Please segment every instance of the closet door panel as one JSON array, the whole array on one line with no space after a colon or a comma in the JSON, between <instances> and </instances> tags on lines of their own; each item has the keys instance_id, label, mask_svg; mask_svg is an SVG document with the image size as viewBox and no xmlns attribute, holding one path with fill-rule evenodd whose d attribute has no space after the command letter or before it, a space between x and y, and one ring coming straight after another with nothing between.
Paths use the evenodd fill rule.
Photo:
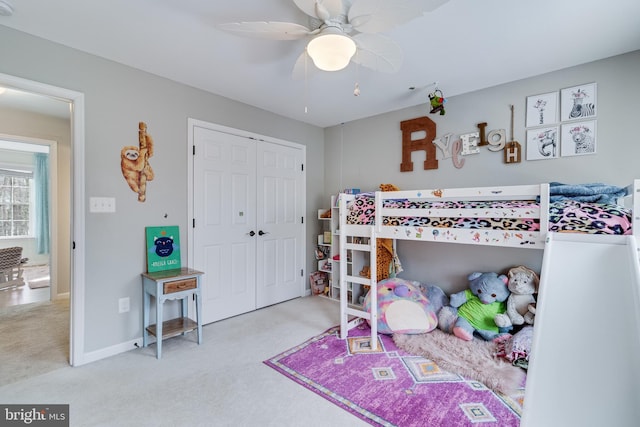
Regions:
<instances>
[{"instance_id":1,"label":"closet door panel","mask_svg":"<svg viewBox=\"0 0 640 427\"><path fill-rule=\"evenodd\" d=\"M257 306L262 307L301 296L304 288L303 278L304 240L303 207L300 202L301 194L304 190L304 175L302 171L302 154L300 149L288 146L270 143L260 143L257 148L257 180L258 184L257 201L258 216L256 228L264 233L257 238Z\"/></svg>"},{"instance_id":2,"label":"closet door panel","mask_svg":"<svg viewBox=\"0 0 640 427\"><path fill-rule=\"evenodd\" d=\"M194 127L194 143L196 147L194 159L194 216L196 227L194 231L194 268L206 272L202 278L203 322L208 323L254 310L256 306L255 268L256 262L256 203L255 199L256 187L255 160L256 146L255 141L199 127Z\"/></svg>"},{"instance_id":3,"label":"closet door panel","mask_svg":"<svg viewBox=\"0 0 640 427\"><path fill-rule=\"evenodd\" d=\"M205 272L203 279L203 319L206 324L304 295L305 288L304 271L305 249L304 199L305 175L303 170L304 148L287 142L278 143L249 138L210 128L205 124L194 124L192 128L194 148L193 175L193 210L195 226L192 231L193 251L191 266Z\"/></svg>"}]
</instances>

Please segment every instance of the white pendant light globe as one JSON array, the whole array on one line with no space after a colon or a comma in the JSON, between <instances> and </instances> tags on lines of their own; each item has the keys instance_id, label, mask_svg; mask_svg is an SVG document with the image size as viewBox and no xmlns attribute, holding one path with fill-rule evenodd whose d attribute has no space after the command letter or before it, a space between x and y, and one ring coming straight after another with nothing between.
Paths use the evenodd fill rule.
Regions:
<instances>
[{"instance_id":1,"label":"white pendant light globe","mask_svg":"<svg viewBox=\"0 0 640 427\"><path fill-rule=\"evenodd\" d=\"M356 44L351 38L344 35L340 29L336 28L326 28L322 34L316 37L307 44L307 52L312 59L316 67L325 71L337 71L345 68L349 63L356 50Z\"/></svg>"}]
</instances>

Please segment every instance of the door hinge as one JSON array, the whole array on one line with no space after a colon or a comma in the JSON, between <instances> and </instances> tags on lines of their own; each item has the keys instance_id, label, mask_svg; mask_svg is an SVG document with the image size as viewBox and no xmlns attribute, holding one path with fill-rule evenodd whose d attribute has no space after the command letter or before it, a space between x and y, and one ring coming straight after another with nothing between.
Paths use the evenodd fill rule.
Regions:
<instances>
[{"instance_id":1,"label":"door hinge","mask_svg":"<svg viewBox=\"0 0 640 427\"><path fill-rule=\"evenodd\" d=\"M196 149L194 144L192 147L192 155L196 156L195 155L196 153Z\"/></svg>"},{"instance_id":2,"label":"door hinge","mask_svg":"<svg viewBox=\"0 0 640 427\"><path fill-rule=\"evenodd\" d=\"M304 217L301 217L301 223L304 224Z\"/></svg>"},{"instance_id":3,"label":"door hinge","mask_svg":"<svg viewBox=\"0 0 640 427\"><path fill-rule=\"evenodd\" d=\"M301 164L301 171L304 171L304 164Z\"/></svg>"},{"instance_id":4,"label":"door hinge","mask_svg":"<svg viewBox=\"0 0 640 427\"><path fill-rule=\"evenodd\" d=\"M196 224L195 226L195 218L193 218L192 221L192 228L195 228Z\"/></svg>"},{"instance_id":5,"label":"door hinge","mask_svg":"<svg viewBox=\"0 0 640 427\"><path fill-rule=\"evenodd\" d=\"M304 271L305 270L301 269L301 277L304 277Z\"/></svg>"}]
</instances>

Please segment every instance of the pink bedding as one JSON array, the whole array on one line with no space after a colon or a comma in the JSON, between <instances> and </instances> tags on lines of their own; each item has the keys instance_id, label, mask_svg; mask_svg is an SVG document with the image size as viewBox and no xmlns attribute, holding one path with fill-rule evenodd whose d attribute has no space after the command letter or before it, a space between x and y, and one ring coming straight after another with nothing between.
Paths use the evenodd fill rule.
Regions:
<instances>
[{"instance_id":1,"label":"pink bedding","mask_svg":"<svg viewBox=\"0 0 640 427\"><path fill-rule=\"evenodd\" d=\"M564 200L550 204L549 223L549 231L600 234L631 234L631 214L629 210L616 205L579 202L571 200ZM530 218L465 218L419 217L383 217L384 225L436 227L536 231L540 228L538 219ZM450 202L446 201L428 202L416 202L403 199L385 201L385 207L410 209L429 208L433 209L454 208L532 208L532 212L537 206L536 201L492 202ZM373 193L360 193L349 205L347 223L352 224L370 225L374 223L375 211L375 198Z\"/></svg>"}]
</instances>

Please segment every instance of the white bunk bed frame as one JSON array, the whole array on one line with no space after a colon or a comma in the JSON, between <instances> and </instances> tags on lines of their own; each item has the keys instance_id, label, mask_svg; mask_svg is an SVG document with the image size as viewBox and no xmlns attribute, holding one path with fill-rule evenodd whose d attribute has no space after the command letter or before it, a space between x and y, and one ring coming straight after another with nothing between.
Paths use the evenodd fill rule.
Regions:
<instances>
[{"instance_id":1,"label":"white bunk bed frame","mask_svg":"<svg viewBox=\"0 0 640 427\"><path fill-rule=\"evenodd\" d=\"M341 337L345 340L348 331L366 319L371 323L371 344L373 349L377 348L376 314L377 300L376 292L371 293L371 313L348 304L349 283L357 283L375 289L376 238L462 243L481 245L522 247L543 249L546 232L548 228L549 184L499 187L467 188L385 192L375 192L375 225L359 225L347 224L347 205L357 196L349 194L340 194L339 202L340 212L340 260L347 260L347 250L369 252L371 278L365 278L348 272L347 262L340 262L340 271ZM382 218L389 216L420 216L457 218L462 217L535 218L540 220L540 231L514 231L403 226L383 226ZM463 200L468 201L533 200L540 196L539 207L518 209L403 209L383 207L385 200L408 199L423 201L448 201ZM352 243L353 238L368 239L369 243Z\"/></svg>"},{"instance_id":2,"label":"white bunk bed frame","mask_svg":"<svg viewBox=\"0 0 640 427\"><path fill-rule=\"evenodd\" d=\"M371 329L371 349L377 349L377 292L371 292L371 312L350 304L348 294L356 283L376 289L376 238L383 238L539 249L544 251L533 344L533 349L529 363L529 377L525 393L525 407L520 425L606 425L617 419L624 425L634 425L640 417L640 399L636 384L640 384L640 371L632 355L640 354L640 266L637 240L640 236L640 178L627 187L625 205L633 209L632 226L633 235L604 235L549 232L549 184L492 187L382 192L375 192L375 225L356 225L347 223L348 203L356 197L350 194L339 194L340 218L339 229L340 259L346 261L348 251L369 252L370 278L360 277L356 271L349 271L347 262L340 262L340 322L341 338L346 339L350 330L368 319ZM606 389L601 393L596 393L588 386L583 393L571 388L572 384L559 384L557 362L563 350L574 353L577 345L573 339L568 345L565 334L556 334L558 323L581 319L589 324L595 313L584 311L602 305L603 295L590 292L579 307L571 307L569 289L576 293L594 289L599 284L584 285L575 281L572 275L577 267L585 271L580 281L606 280L620 284L628 310L636 312L627 319L624 337L618 332L621 347L627 355L601 385ZM421 226L384 226L382 217L403 216L503 218L538 218L540 225L539 231L486 230ZM408 199L423 201L480 201L533 200L539 197L539 208L513 209L403 209L383 207L385 200ZM586 328L590 332L579 332L577 340L585 344L584 351L591 354L594 350L589 347L589 338L596 330L609 338L612 333L612 322L602 319L606 325ZM627 384L626 401L603 406L611 387L623 388ZM582 354L586 361L572 365L576 376L588 368L587 362L593 359ZM603 306L598 316L617 307L612 303L609 307ZM555 307L551 300L565 302L567 306ZM595 262L600 258L608 260L606 266ZM584 256L584 263L574 264L580 256ZM564 266L573 268L567 277ZM558 401L563 401L564 412L559 409ZM582 423L577 421L577 413L582 414ZM611 351L611 343L601 345ZM549 393L550 387L557 392ZM559 422L566 417L566 423Z\"/></svg>"}]
</instances>

